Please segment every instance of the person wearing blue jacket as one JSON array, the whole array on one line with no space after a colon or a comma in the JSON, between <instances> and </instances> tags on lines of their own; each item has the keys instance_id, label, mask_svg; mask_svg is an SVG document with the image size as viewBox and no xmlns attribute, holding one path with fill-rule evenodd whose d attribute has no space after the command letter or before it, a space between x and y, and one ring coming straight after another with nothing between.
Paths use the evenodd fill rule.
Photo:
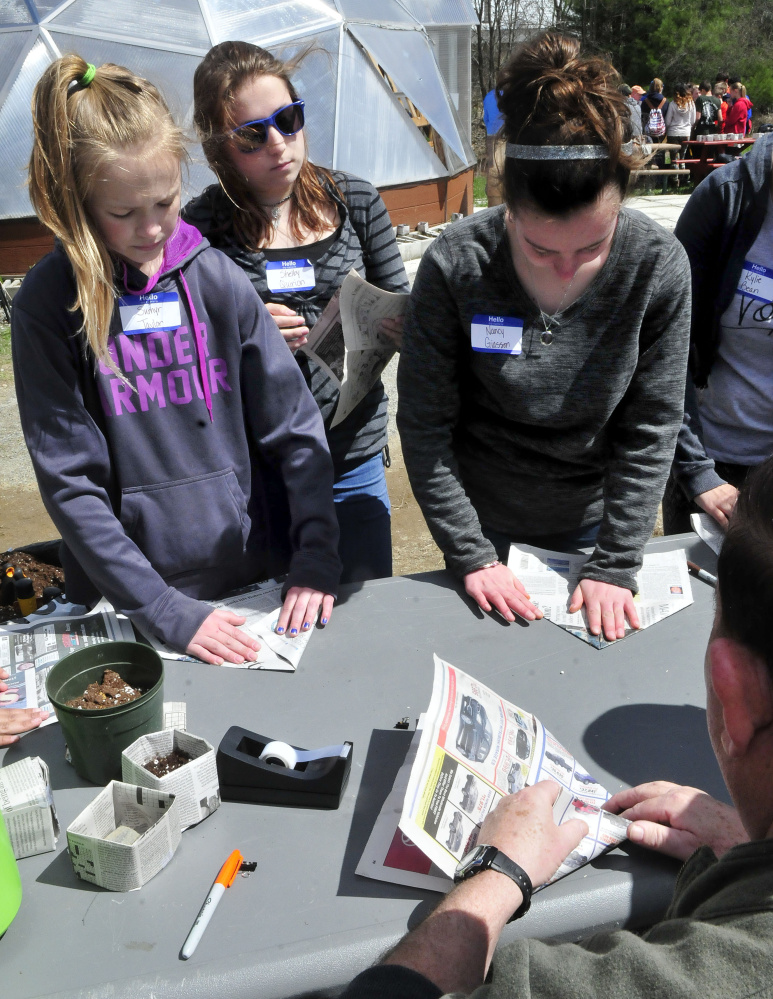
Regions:
<instances>
[{"instance_id":1,"label":"person wearing blue jacket","mask_svg":"<svg viewBox=\"0 0 773 999\"><path fill-rule=\"evenodd\" d=\"M319 412L278 330L242 271L179 218L182 137L156 88L120 66L90 66L77 56L66 56L47 68L33 97L34 142L29 190L37 214L58 238L56 248L25 277L13 310L12 337L15 377L22 425L45 506L61 533L67 593L71 600L92 604L102 594L145 632L211 663L239 663L254 657L258 642L237 627L245 620L206 602L284 569L288 573L277 630L297 634L311 627L321 607L323 624L329 618L340 572L337 525L332 503L332 465Z\"/></svg>"}]
</instances>

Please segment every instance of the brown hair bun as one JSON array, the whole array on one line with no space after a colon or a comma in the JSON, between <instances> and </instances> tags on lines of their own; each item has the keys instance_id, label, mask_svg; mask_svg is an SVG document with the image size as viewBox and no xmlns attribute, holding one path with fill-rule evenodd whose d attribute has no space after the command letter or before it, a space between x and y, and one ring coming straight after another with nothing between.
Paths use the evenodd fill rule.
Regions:
<instances>
[{"instance_id":1,"label":"brown hair bun","mask_svg":"<svg viewBox=\"0 0 773 999\"><path fill-rule=\"evenodd\" d=\"M497 83L498 105L504 117L503 133L509 143L528 145L601 145L607 148L609 157L596 160L577 160L569 159L528 161L507 157L504 174L505 201L511 209L523 201L531 202L546 213L561 215L595 201L609 184L617 185L622 198L627 188L631 169L641 164L643 157L624 153L621 146L632 138L630 111L619 89L620 76L608 61L598 56L583 56L577 39L555 32L545 32L517 50L500 72Z\"/></svg>"}]
</instances>

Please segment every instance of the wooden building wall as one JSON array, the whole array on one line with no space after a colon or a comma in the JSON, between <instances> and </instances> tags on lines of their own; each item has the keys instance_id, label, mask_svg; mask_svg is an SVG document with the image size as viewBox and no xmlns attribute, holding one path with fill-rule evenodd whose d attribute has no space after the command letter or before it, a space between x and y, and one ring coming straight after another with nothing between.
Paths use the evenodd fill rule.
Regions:
<instances>
[{"instance_id":1,"label":"wooden building wall","mask_svg":"<svg viewBox=\"0 0 773 999\"><path fill-rule=\"evenodd\" d=\"M0 278L24 275L30 267L53 248L53 236L36 217L11 220L0 220Z\"/></svg>"},{"instance_id":2,"label":"wooden building wall","mask_svg":"<svg viewBox=\"0 0 773 999\"><path fill-rule=\"evenodd\" d=\"M413 230L421 220L433 225L450 220L452 213L470 214L473 210L473 169L471 168L453 177L382 189L381 193L389 213L393 225L408 224ZM49 232L35 217L11 220L0 220L0 277L24 275L30 267L53 248L53 238Z\"/></svg>"},{"instance_id":3,"label":"wooden building wall","mask_svg":"<svg viewBox=\"0 0 773 999\"><path fill-rule=\"evenodd\" d=\"M393 225L408 224L413 230L418 222L425 221L432 225L448 221L453 213L471 214L473 210L473 178L474 170L471 168L453 177L390 188L381 188L380 192L387 208Z\"/></svg>"}]
</instances>

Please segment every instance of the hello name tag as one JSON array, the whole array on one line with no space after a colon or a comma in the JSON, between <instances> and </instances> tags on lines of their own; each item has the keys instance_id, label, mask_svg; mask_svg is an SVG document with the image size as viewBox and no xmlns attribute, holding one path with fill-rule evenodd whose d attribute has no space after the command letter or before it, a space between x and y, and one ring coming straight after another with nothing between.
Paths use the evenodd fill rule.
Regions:
<instances>
[{"instance_id":1,"label":"hello name tag","mask_svg":"<svg viewBox=\"0 0 773 999\"><path fill-rule=\"evenodd\" d=\"M307 259L297 259L295 260L270 261L266 263L266 277L269 291L276 292L311 291L315 286L315 274L312 262Z\"/></svg>"},{"instance_id":2,"label":"hello name tag","mask_svg":"<svg viewBox=\"0 0 773 999\"><path fill-rule=\"evenodd\" d=\"M523 320L511 317L477 314L472 317L471 326L471 345L473 350L481 352L503 353L514 355L520 355L522 351Z\"/></svg>"},{"instance_id":3,"label":"hello name tag","mask_svg":"<svg viewBox=\"0 0 773 999\"><path fill-rule=\"evenodd\" d=\"M151 292L139 295L124 295L119 298L119 309L122 328L125 334L132 335L153 331L177 330L181 324L179 296L176 292L162 293Z\"/></svg>"},{"instance_id":4,"label":"hello name tag","mask_svg":"<svg viewBox=\"0 0 773 999\"><path fill-rule=\"evenodd\" d=\"M773 302L773 270L747 260L744 264L737 290L743 295L754 298L767 303Z\"/></svg>"}]
</instances>

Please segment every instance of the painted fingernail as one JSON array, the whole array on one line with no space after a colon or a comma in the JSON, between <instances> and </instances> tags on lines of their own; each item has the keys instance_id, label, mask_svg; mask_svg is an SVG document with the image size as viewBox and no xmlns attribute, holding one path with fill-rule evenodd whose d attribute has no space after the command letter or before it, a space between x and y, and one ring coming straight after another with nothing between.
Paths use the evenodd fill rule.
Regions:
<instances>
[{"instance_id":1,"label":"painted fingernail","mask_svg":"<svg viewBox=\"0 0 773 999\"><path fill-rule=\"evenodd\" d=\"M325 626L328 622L328 618L327 617L323 617L321 620L321 624Z\"/></svg>"},{"instance_id":2,"label":"painted fingernail","mask_svg":"<svg viewBox=\"0 0 773 999\"><path fill-rule=\"evenodd\" d=\"M304 622L303 626L303 630L307 630L310 626L309 622Z\"/></svg>"},{"instance_id":3,"label":"painted fingernail","mask_svg":"<svg viewBox=\"0 0 773 999\"><path fill-rule=\"evenodd\" d=\"M298 631L296 628L292 628L290 632L291 635L297 635Z\"/></svg>"},{"instance_id":4,"label":"painted fingernail","mask_svg":"<svg viewBox=\"0 0 773 999\"><path fill-rule=\"evenodd\" d=\"M281 626L277 626L276 631L276 633L280 634L284 633L285 628Z\"/></svg>"}]
</instances>

